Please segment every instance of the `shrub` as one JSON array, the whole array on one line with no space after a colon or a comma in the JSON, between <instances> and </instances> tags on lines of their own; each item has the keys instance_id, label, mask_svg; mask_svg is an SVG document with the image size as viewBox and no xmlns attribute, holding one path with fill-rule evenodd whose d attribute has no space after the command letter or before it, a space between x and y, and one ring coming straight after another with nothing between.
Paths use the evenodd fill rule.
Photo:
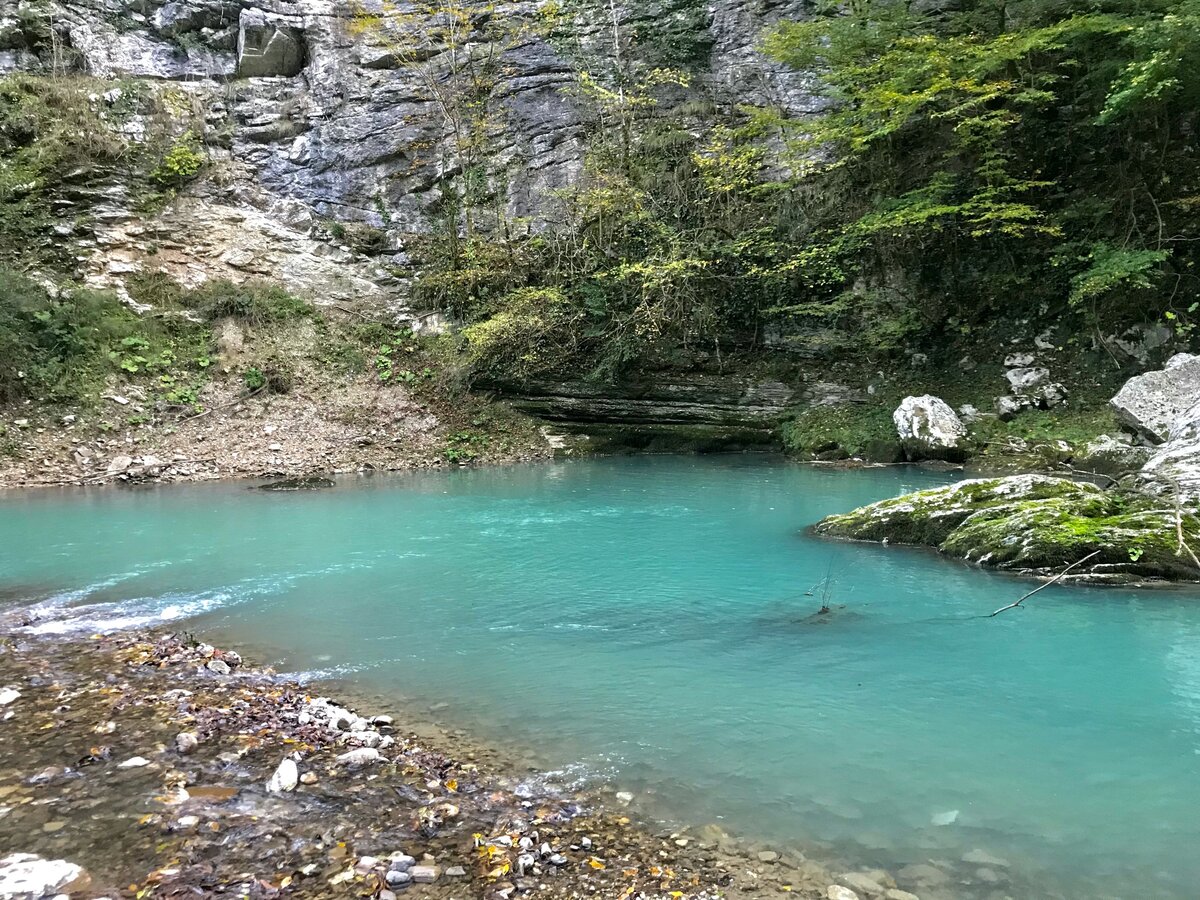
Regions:
<instances>
[{"instance_id":1,"label":"shrub","mask_svg":"<svg viewBox=\"0 0 1200 900\"><path fill-rule=\"evenodd\" d=\"M221 318L232 317L254 326L312 317L315 313L311 305L280 288L263 282L250 282L239 284L224 280L210 282L182 295L182 303L195 308L206 320L213 321Z\"/></svg>"},{"instance_id":2,"label":"shrub","mask_svg":"<svg viewBox=\"0 0 1200 900\"><path fill-rule=\"evenodd\" d=\"M204 166L206 158L199 148L195 136L189 131L184 134L164 155L158 166L151 173L151 178L160 184L168 186L179 186L195 178Z\"/></svg>"}]
</instances>

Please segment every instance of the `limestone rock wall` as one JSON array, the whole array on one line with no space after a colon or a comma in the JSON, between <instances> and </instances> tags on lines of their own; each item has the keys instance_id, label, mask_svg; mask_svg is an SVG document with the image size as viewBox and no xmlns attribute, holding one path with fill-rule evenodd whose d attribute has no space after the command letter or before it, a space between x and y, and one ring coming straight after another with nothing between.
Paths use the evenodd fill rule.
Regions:
<instances>
[{"instance_id":1,"label":"limestone rock wall","mask_svg":"<svg viewBox=\"0 0 1200 900\"><path fill-rule=\"evenodd\" d=\"M95 75L184 82L208 102L211 126L262 194L255 200L296 227L306 227L309 216L364 222L400 233L429 228L430 208L441 197L440 185L464 166L453 123L438 104L438 95L472 51L496 54L481 102L487 146L483 152L492 188L509 217L539 217L553 192L578 176L587 147L587 117L577 92L580 69L603 74L614 64L613 17L617 17L624 55L647 67L678 66L694 74L680 101L702 95L724 111L746 103L804 111L817 103L804 76L785 71L762 58L755 47L764 27L782 18L804 15L804 0L719 0L704 6L693 0L627 0L613 8L598 0L576 0L440 6L392 0L22 0L2 0L14 8L0 19L0 71L19 69L74 69ZM448 29L446 9L454 10L455 26Z\"/></svg>"}]
</instances>

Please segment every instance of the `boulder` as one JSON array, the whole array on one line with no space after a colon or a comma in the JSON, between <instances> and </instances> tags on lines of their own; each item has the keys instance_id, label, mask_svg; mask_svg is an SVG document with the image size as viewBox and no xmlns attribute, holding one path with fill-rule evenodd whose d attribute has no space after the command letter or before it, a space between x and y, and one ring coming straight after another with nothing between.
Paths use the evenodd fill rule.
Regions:
<instances>
[{"instance_id":1,"label":"boulder","mask_svg":"<svg viewBox=\"0 0 1200 900\"><path fill-rule=\"evenodd\" d=\"M1172 427L1200 400L1200 355L1178 354L1168 361L1163 369L1149 372L1130 379L1109 403L1120 421L1155 444L1162 444L1169 440Z\"/></svg>"},{"instance_id":2,"label":"boulder","mask_svg":"<svg viewBox=\"0 0 1200 900\"><path fill-rule=\"evenodd\" d=\"M995 403L996 412L1000 420L1005 422L1010 421L1023 410L1029 406L1028 402L1021 399L1007 395L1004 395L996 398Z\"/></svg>"},{"instance_id":3,"label":"boulder","mask_svg":"<svg viewBox=\"0 0 1200 900\"><path fill-rule=\"evenodd\" d=\"M1154 451L1141 470L1141 474L1151 492L1167 495L1189 505L1200 503L1200 399L1179 417L1168 432L1168 440Z\"/></svg>"},{"instance_id":4,"label":"boulder","mask_svg":"<svg viewBox=\"0 0 1200 900\"><path fill-rule=\"evenodd\" d=\"M960 460L966 455L961 445L968 431L952 408L941 399L931 395L906 397L892 415L901 442L909 460L932 459Z\"/></svg>"},{"instance_id":5,"label":"boulder","mask_svg":"<svg viewBox=\"0 0 1200 900\"><path fill-rule=\"evenodd\" d=\"M1105 434L1090 441L1073 457L1076 468L1084 471L1114 477L1135 472L1147 462L1151 452L1143 447L1135 446L1127 435L1109 435Z\"/></svg>"},{"instance_id":6,"label":"boulder","mask_svg":"<svg viewBox=\"0 0 1200 900\"><path fill-rule=\"evenodd\" d=\"M1041 576L1059 573L1066 566L1087 558L1069 577L1100 582L1130 582L1151 579L1200 581L1200 567L1179 545L1175 507L1155 497L1110 493L1090 484L1038 475L1019 475L1005 478L968 480L946 487L917 492L823 519L815 528L818 534L849 539L935 547L945 554L985 566ZM1179 522L1188 547L1200 547L1200 518L1185 514Z\"/></svg>"},{"instance_id":7,"label":"boulder","mask_svg":"<svg viewBox=\"0 0 1200 900\"><path fill-rule=\"evenodd\" d=\"M237 47L237 73L239 77L292 77L299 74L305 65L304 31L300 25L286 17L268 13L258 9L245 9L240 14Z\"/></svg>"}]
</instances>

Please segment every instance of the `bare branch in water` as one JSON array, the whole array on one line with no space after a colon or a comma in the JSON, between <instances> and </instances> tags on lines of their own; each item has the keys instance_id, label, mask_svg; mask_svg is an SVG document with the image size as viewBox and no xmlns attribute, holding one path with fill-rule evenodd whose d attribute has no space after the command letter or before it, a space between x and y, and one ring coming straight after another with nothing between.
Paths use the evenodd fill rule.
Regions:
<instances>
[{"instance_id":1,"label":"bare branch in water","mask_svg":"<svg viewBox=\"0 0 1200 900\"><path fill-rule=\"evenodd\" d=\"M1049 581L1030 591L1013 603L996 610L987 617L994 617L1007 610L1020 607L1023 602L1042 590L1054 584L1063 578L1072 570L1100 554L1103 551L1097 550L1070 565Z\"/></svg>"}]
</instances>

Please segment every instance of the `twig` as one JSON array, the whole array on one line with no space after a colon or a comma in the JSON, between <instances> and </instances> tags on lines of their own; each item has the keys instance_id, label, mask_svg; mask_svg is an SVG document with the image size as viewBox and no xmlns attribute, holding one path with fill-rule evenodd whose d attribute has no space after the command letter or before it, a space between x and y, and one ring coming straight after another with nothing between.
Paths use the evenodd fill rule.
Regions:
<instances>
[{"instance_id":1,"label":"twig","mask_svg":"<svg viewBox=\"0 0 1200 900\"><path fill-rule=\"evenodd\" d=\"M348 314L356 316L366 321L374 321L369 316L357 311L338 304L331 304L337 309Z\"/></svg>"},{"instance_id":2,"label":"twig","mask_svg":"<svg viewBox=\"0 0 1200 900\"><path fill-rule=\"evenodd\" d=\"M1182 502L1179 484L1175 479L1168 477L1167 479L1172 486L1174 498L1174 513L1178 544L1175 556L1181 556L1185 548L1197 569L1200 569L1200 560L1185 539L1182 517Z\"/></svg>"},{"instance_id":3,"label":"twig","mask_svg":"<svg viewBox=\"0 0 1200 900\"><path fill-rule=\"evenodd\" d=\"M266 384L243 396L235 399L225 404L209 407L202 412L195 415L179 421L179 425L185 424L205 416L214 411L236 405L252 398L266 389Z\"/></svg>"},{"instance_id":4,"label":"twig","mask_svg":"<svg viewBox=\"0 0 1200 900\"><path fill-rule=\"evenodd\" d=\"M1007 610L1020 607L1021 603L1032 596L1057 582L1066 576L1072 570L1100 554L1102 550L1096 550L1083 558L1070 565L1052 579L1027 593L1015 602L1009 605L996 610L987 617L994 617Z\"/></svg>"}]
</instances>

